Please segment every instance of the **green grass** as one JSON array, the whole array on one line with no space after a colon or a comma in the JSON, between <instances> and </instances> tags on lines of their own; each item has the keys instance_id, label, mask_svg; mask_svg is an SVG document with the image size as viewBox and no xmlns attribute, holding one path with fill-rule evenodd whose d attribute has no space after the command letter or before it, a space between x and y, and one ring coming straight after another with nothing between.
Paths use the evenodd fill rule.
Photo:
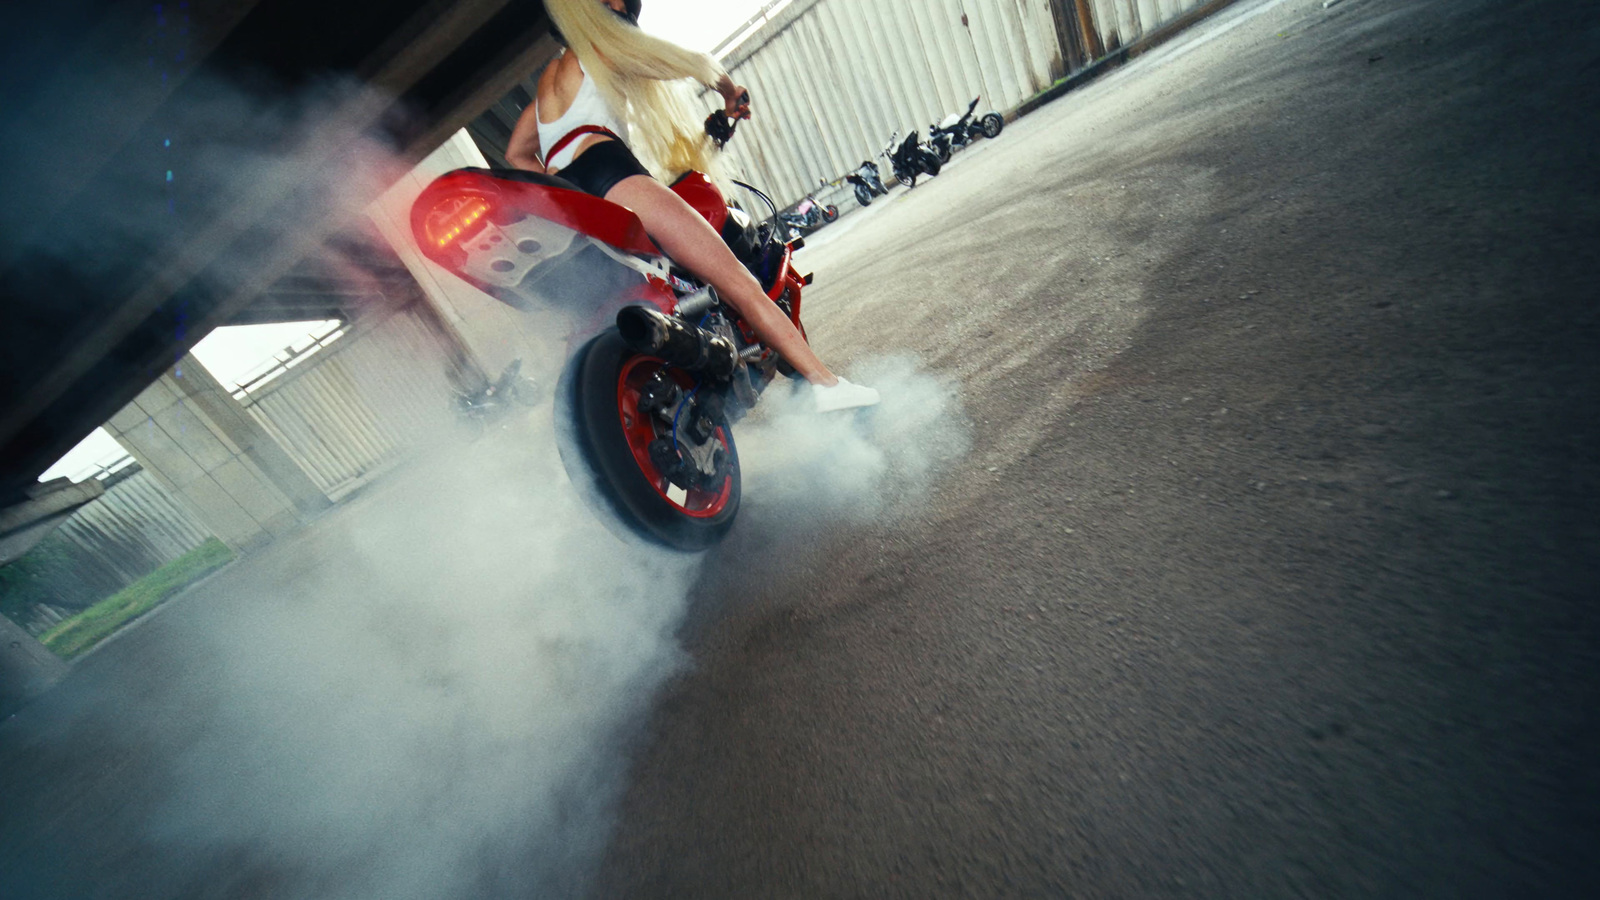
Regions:
<instances>
[{"instance_id":1,"label":"green grass","mask_svg":"<svg viewBox=\"0 0 1600 900\"><path fill-rule=\"evenodd\" d=\"M233 552L217 538L210 538L200 546L81 613L58 624L41 635L40 642L66 660L77 658L130 621L145 613L194 582L232 560Z\"/></svg>"}]
</instances>

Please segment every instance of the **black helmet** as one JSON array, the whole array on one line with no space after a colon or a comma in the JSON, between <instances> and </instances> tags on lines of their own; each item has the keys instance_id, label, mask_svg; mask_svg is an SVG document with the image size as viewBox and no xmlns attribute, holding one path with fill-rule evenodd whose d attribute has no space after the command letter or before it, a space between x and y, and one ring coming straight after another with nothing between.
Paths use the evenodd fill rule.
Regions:
<instances>
[{"instance_id":1,"label":"black helmet","mask_svg":"<svg viewBox=\"0 0 1600 900\"><path fill-rule=\"evenodd\" d=\"M642 0L625 0L625 10L621 12L612 11L618 16L633 25L637 26L639 17L642 11ZM568 42L551 20L549 27L551 37L565 47ZM547 9L546 17L550 19Z\"/></svg>"}]
</instances>

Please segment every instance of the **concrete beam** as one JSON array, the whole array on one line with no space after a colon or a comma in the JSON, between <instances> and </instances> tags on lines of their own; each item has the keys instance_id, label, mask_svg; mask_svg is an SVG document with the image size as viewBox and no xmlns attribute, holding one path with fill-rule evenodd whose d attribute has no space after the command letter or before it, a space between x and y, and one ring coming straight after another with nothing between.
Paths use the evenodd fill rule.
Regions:
<instances>
[{"instance_id":1,"label":"concrete beam","mask_svg":"<svg viewBox=\"0 0 1600 900\"><path fill-rule=\"evenodd\" d=\"M290 159L307 177L358 170L352 159L375 138L395 145L397 160L417 160L517 83L535 63L548 25L541 5L495 0L463 0L445 6L417 0L336 9L315 0L260 0L259 9L236 21L198 71L147 112L133 137L96 148L98 171L71 170L70 197L26 247L14 247L8 231L0 255L16 264L0 267L0 292L7 308L37 313L25 328L0 329L0 500L16 500L27 483L87 433L131 400L139 389L212 328L228 322L339 226L314 201L319 194L308 185L253 177L245 168L223 165L186 167L183 197L208 199L206 203L178 203L174 220L163 195L128 190L154 172L166 135L192 136L174 144L192 155L212 146L254 146L257 115L206 119L216 92L228 93L240 72L258 73L243 84L247 100L292 120L305 110L294 96L338 72L378 90L355 97L331 96L321 115L282 131L299 139L272 145L272 160ZM72 235L106 219L142 226L116 232L94 266L70 266L54 249L81 245ZM111 94L145 74L141 66L78 80ZM25 183L0 206L34 211ZM36 136L44 144L77 140L47 129ZM105 197L130 197L144 203L108 209ZM275 84L278 90L260 98L250 91ZM170 220L182 227L141 227ZM72 109L70 92L57 104Z\"/></svg>"},{"instance_id":2,"label":"concrete beam","mask_svg":"<svg viewBox=\"0 0 1600 900\"><path fill-rule=\"evenodd\" d=\"M31 498L24 502L0 509L0 567L22 557L75 511L104 493L104 486L97 480L92 479L73 485L68 479L62 478L30 489Z\"/></svg>"}]
</instances>

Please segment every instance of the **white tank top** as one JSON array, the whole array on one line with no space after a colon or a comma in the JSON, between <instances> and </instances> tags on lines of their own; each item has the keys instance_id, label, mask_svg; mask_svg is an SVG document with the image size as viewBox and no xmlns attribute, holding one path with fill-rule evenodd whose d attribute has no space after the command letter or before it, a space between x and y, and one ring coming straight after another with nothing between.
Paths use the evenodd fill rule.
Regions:
<instances>
[{"instance_id":1,"label":"white tank top","mask_svg":"<svg viewBox=\"0 0 1600 900\"><path fill-rule=\"evenodd\" d=\"M562 138L582 126L591 125L607 128L627 142L628 134L626 124L610 107L580 61L579 66L584 75L578 91L569 109L554 122L546 123L539 119L536 100L536 118L538 136L541 148L551 148ZM583 137L571 142L552 158L545 159L546 169L561 169L569 165L583 142Z\"/></svg>"}]
</instances>

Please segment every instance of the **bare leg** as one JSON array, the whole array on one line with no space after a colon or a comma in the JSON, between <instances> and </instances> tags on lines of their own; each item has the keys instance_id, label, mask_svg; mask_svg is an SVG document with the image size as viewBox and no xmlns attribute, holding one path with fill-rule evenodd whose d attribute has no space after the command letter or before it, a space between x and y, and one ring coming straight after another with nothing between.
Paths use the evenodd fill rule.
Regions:
<instances>
[{"instance_id":1,"label":"bare leg","mask_svg":"<svg viewBox=\"0 0 1600 900\"><path fill-rule=\"evenodd\" d=\"M676 194L650 176L637 175L621 181L607 193L606 200L628 207L639 217L652 239L676 262L710 283L724 299L739 313L768 347L772 348L812 384L831 387L839 380L819 359L790 320L765 294L754 278L705 219Z\"/></svg>"}]
</instances>

